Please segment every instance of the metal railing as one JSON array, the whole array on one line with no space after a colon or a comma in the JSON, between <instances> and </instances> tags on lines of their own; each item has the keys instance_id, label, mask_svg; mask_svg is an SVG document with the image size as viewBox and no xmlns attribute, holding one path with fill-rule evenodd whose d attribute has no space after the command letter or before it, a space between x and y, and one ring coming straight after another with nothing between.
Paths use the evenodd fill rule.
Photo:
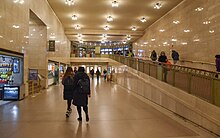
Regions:
<instances>
[{"instance_id":1,"label":"metal railing","mask_svg":"<svg viewBox=\"0 0 220 138\"><path fill-rule=\"evenodd\" d=\"M123 56L111 55L110 54L110 58L115 60L130 67L148 75L152 77L162 81L173 86L183 90L188 93L196 96L217 106L220 106L220 79L215 77L217 76L216 75L220 76L220 75L215 72L204 70L193 68L176 65L169 65L157 62L153 62L149 60L145 60L133 58L128 58Z\"/></svg>"}]
</instances>

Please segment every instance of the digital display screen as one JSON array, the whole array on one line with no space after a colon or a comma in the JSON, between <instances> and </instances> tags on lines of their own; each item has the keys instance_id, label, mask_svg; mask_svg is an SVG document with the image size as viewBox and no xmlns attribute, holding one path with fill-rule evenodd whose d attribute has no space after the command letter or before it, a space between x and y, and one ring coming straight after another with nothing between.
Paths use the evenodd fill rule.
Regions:
<instances>
[{"instance_id":1,"label":"digital display screen","mask_svg":"<svg viewBox=\"0 0 220 138\"><path fill-rule=\"evenodd\" d=\"M3 91L4 91L3 96L3 100L19 100L19 86L4 86Z\"/></svg>"}]
</instances>

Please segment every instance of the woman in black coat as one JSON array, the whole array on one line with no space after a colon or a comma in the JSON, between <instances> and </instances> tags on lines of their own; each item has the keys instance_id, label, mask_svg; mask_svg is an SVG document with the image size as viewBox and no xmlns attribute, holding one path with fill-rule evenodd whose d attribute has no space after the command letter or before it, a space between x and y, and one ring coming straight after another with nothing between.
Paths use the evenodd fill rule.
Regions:
<instances>
[{"instance_id":1,"label":"woman in black coat","mask_svg":"<svg viewBox=\"0 0 220 138\"><path fill-rule=\"evenodd\" d=\"M74 105L77 106L78 115L79 115L78 121L82 121L81 107L83 107L83 109L86 115L86 119L87 123L89 121L88 108L88 96L89 98L91 93L90 91L90 82L89 84L89 92L88 94L84 93L81 93L80 90L80 86L78 85L78 81L81 79L85 78L89 80L89 83L90 81L89 76L83 71L85 71L84 67L79 67L78 72L75 74L74 79L73 88L74 86L73 102Z\"/></svg>"},{"instance_id":2,"label":"woman in black coat","mask_svg":"<svg viewBox=\"0 0 220 138\"><path fill-rule=\"evenodd\" d=\"M66 117L70 117L68 116L70 115L72 111L71 107L71 103L73 96L74 89L73 88L73 84L74 80L73 75L73 69L70 67L68 67L64 75L62 81L63 86L64 84L63 99L66 100L67 100L67 106Z\"/></svg>"}]
</instances>

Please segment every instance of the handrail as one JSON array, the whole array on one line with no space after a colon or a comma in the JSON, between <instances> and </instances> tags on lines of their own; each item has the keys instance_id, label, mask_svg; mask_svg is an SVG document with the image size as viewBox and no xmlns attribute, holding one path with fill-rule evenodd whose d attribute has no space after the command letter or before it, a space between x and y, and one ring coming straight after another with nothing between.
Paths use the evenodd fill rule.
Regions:
<instances>
[{"instance_id":1,"label":"handrail","mask_svg":"<svg viewBox=\"0 0 220 138\"><path fill-rule=\"evenodd\" d=\"M203 71L211 73L215 73L220 74L218 73L213 71L202 69L191 67L186 66L182 65L173 65L173 64L170 66L182 67L194 70ZM154 63L160 63L158 61L154 61L144 58L139 58L135 57L135 59L146 61ZM114 56L122 57L124 56L116 55ZM192 63L198 63L196 61L192 61ZM210 63L210 65L216 65L214 63ZM131 58L129 57L123 57L126 58ZM159 64L163 64L165 63L161 63ZM179 60L182 61L184 60Z\"/></svg>"},{"instance_id":2,"label":"handrail","mask_svg":"<svg viewBox=\"0 0 220 138\"><path fill-rule=\"evenodd\" d=\"M164 63L157 62L157 61L153 62L150 60L120 56L116 55L116 56L111 55L110 58L128 66L143 73L152 77L156 79L178 88L188 93L196 96L202 99L220 107L220 78L217 77L220 76L220 73L215 72L201 69L177 65L171 65Z\"/></svg>"}]
</instances>

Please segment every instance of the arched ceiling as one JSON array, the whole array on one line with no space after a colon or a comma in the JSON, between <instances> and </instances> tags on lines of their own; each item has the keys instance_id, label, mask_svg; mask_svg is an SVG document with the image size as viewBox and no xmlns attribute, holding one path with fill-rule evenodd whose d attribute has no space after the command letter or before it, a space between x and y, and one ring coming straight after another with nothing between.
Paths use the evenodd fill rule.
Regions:
<instances>
[{"instance_id":1,"label":"arched ceiling","mask_svg":"<svg viewBox=\"0 0 220 138\"><path fill-rule=\"evenodd\" d=\"M70 41L77 41L81 40L84 42L99 42L104 39L107 43L108 41L113 42L122 42L125 40L128 42L132 42L136 40L144 34L144 30L147 28L176 6L184 0L117 0L120 6L116 7L112 7L112 0L74 0L74 5L70 5L65 4L65 0L47 0L57 16L60 20L64 27L66 35ZM155 9L154 7L156 3L159 3L163 6L159 9ZM113 17L113 22L107 22L107 18L109 15ZM72 15L77 15L78 19L76 20L72 20ZM76 25L80 25L81 29L77 30L73 27ZM132 26L136 26L137 30L132 32L131 28ZM141 22L140 19L144 17L148 20L145 22ZM107 25L111 28L107 31L103 29ZM126 40L127 36L125 35L130 35L131 40ZM102 35L107 33L107 37L105 39ZM78 37L79 32L83 37Z\"/></svg>"}]
</instances>

